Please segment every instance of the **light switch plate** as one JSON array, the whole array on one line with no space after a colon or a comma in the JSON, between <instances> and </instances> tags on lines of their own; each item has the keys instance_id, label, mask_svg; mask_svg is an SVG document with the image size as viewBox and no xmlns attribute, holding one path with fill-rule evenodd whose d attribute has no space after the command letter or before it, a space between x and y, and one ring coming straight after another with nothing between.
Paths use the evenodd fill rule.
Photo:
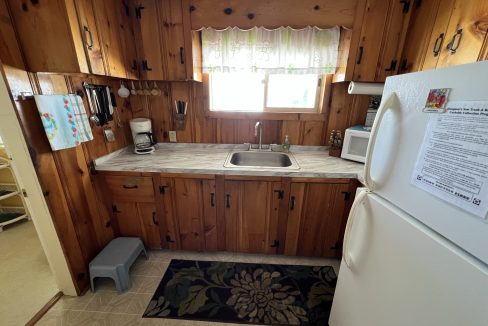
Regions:
<instances>
[{"instance_id":1,"label":"light switch plate","mask_svg":"<svg viewBox=\"0 0 488 326\"><path fill-rule=\"evenodd\" d=\"M169 131L169 141L172 142L177 142L176 135L176 131Z\"/></svg>"}]
</instances>

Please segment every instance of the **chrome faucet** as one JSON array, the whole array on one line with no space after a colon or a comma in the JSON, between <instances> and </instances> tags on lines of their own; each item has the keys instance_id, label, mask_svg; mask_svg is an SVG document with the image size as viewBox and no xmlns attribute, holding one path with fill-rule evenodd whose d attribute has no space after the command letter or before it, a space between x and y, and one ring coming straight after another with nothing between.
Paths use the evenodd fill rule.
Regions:
<instances>
[{"instance_id":1,"label":"chrome faucet","mask_svg":"<svg viewBox=\"0 0 488 326\"><path fill-rule=\"evenodd\" d=\"M255 137L258 137L258 133L259 135L259 150L263 149L262 148L262 124L259 120L255 125Z\"/></svg>"}]
</instances>

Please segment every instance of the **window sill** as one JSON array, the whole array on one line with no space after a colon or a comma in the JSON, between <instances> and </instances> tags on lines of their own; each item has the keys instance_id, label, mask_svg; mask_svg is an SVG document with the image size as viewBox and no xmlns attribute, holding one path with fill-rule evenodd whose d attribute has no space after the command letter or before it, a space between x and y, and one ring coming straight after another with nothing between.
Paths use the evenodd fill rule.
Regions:
<instances>
[{"instance_id":1,"label":"window sill","mask_svg":"<svg viewBox=\"0 0 488 326\"><path fill-rule=\"evenodd\" d=\"M302 113L280 112L235 112L213 111L206 111L206 117L213 118L226 119L230 119L257 120L284 120L307 121L325 121L326 117L324 113L319 113L315 112L311 113Z\"/></svg>"}]
</instances>

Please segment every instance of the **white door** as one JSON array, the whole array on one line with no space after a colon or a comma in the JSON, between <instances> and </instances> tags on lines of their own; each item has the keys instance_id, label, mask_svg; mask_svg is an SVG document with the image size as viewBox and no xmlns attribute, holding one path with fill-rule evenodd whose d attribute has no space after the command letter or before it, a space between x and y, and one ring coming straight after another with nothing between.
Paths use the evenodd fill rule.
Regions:
<instances>
[{"instance_id":1,"label":"white door","mask_svg":"<svg viewBox=\"0 0 488 326\"><path fill-rule=\"evenodd\" d=\"M354 214L349 219L343 259L341 265L329 323L332 326L451 326L467 325L474 326L488 326L488 271L485 265L465 253L417 221L375 194L370 193L355 203Z\"/></svg>"},{"instance_id":2,"label":"white door","mask_svg":"<svg viewBox=\"0 0 488 326\"><path fill-rule=\"evenodd\" d=\"M391 77L387 78L383 95L383 101L390 99L383 118L375 122L369 146L373 144L375 127L378 131L374 148L371 152L370 175L368 187L378 194L484 262L488 265L488 221L473 215L412 185L411 178L430 115L422 112L430 89L439 88L452 88L448 100L463 101L477 101L488 100L488 61L431 71L427 71ZM389 96L395 92L397 99Z\"/></svg>"}]
</instances>

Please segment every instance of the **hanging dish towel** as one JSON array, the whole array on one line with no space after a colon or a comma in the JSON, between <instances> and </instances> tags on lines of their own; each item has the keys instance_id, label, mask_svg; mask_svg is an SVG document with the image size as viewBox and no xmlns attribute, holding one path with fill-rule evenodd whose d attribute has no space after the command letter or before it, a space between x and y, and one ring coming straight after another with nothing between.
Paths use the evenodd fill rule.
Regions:
<instances>
[{"instance_id":1,"label":"hanging dish towel","mask_svg":"<svg viewBox=\"0 0 488 326\"><path fill-rule=\"evenodd\" d=\"M79 132L80 142L84 142L88 141L93 140L93 136L92 132L83 102L82 98L77 95L70 94L69 96L71 101L71 105L72 105L75 118L75 122L77 126L78 132Z\"/></svg>"},{"instance_id":2,"label":"hanging dish towel","mask_svg":"<svg viewBox=\"0 0 488 326\"><path fill-rule=\"evenodd\" d=\"M53 151L76 147L80 142L80 138L73 109L69 95L34 95L36 103L48 140Z\"/></svg>"}]
</instances>

